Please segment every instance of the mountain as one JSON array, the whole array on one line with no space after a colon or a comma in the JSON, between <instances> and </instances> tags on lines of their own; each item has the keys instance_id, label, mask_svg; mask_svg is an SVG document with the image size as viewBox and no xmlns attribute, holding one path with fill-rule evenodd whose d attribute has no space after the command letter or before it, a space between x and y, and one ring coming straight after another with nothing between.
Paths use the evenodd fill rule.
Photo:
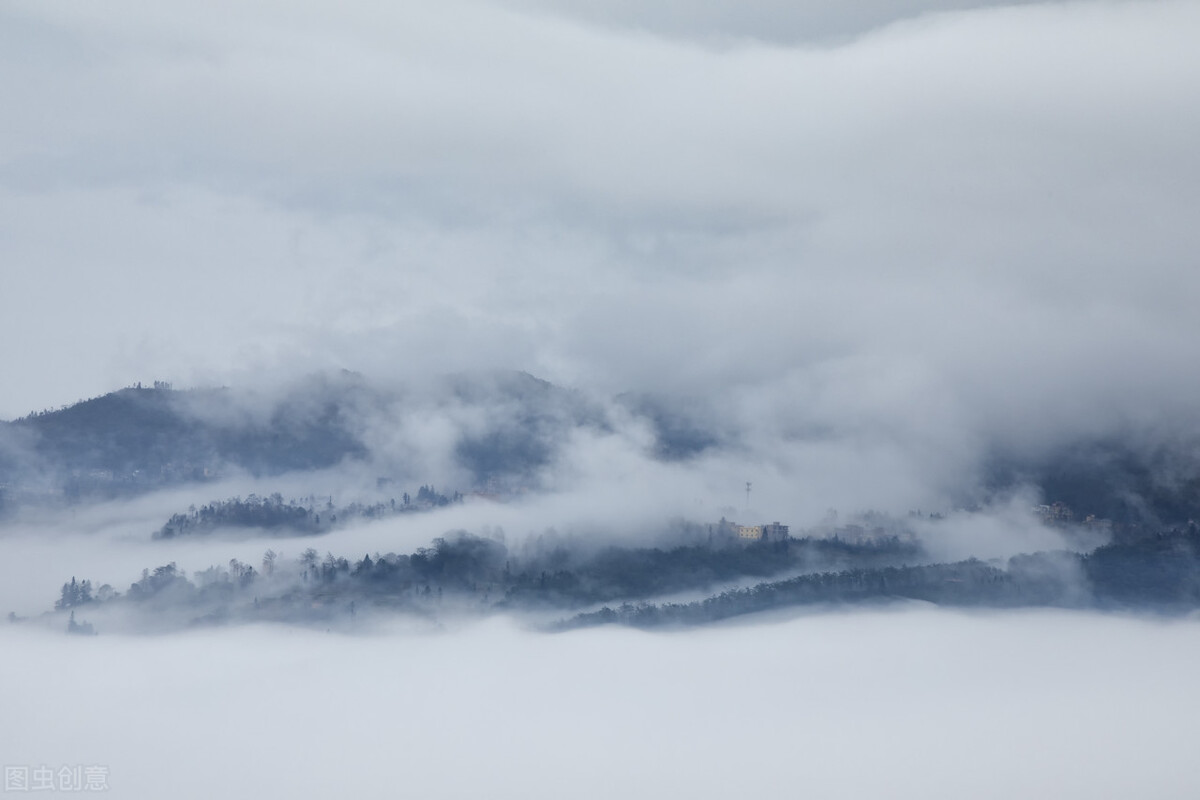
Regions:
<instances>
[{"instance_id":1,"label":"mountain","mask_svg":"<svg viewBox=\"0 0 1200 800\"><path fill-rule=\"evenodd\" d=\"M630 421L654 434L644 457L667 462L716 457L728 449L745 453L751 437L718 412L710 399L628 392L609 399L592 397L516 371L459 373L412 384L380 384L346 371L310 375L281 386L176 390L164 384L130 387L59 409L0 424L0 510L28 501L47 502L128 495L240 471L260 476L360 464L380 475L422 484L437 481L452 488L536 489L546 472L565 462L568 445L584 436L602 437L617 433ZM980 453L984 486L963 486L964 496L981 488L997 497L1033 485L1047 504L1055 504L1055 521L1084 522L1089 515L1119 535L1139 536L1149 530L1200 519L1200 446L1183 437L1114 436L1101 440L1080 440L1032 454L998 448ZM772 441L759 430L758 440Z\"/></svg>"},{"instance_id":2,"label":"mountain","mask_svg":"<svg viewBox=\"0 0 1200 800\"><path fill-rule=\"evenodd\" d=\"M1037 486L1046 503L1059 503L1071 510L1077 522L1087 515L1111 521L1118 531L1129 529L1137 535L1139 530L1184 525L1193 520L1200 520L1200 449L1185 437L1177 436L1168 441L1142 442L1133 437L1075 441L1034 457L1018 457L1011 454L993 457L989 464L988 481L992 488L1002 491L1017 485Z\"/></svg>"},{"instance_id":3,"label":"mountain","mask_svg":"<svg viewBox=\"0 0 1200 800\"><path fill-rule=\"evenodd\" d=\"M371 384L355 373L315 374L273 390L214 388L176 390L165 384L130 387L66 407L0 423L0 506L35 488L43 496L61 493L70 499L134 494L177 483L212 478L233 467L258 476L327 468L346 462L376 462L382 471L420 470L423 455L411 440L420 440L426 429L449 429L448 449L448 457L465 479L481 486L495 479L524 483L553 461L560 446L577 427L610 430L604 406L525 373L505 372L449 375L420 387L383 387Z\"/></svg>"},{"instance_id":4,"label":"mountain","mask_svg":"<svg viewBox=\"0 0 1200 800\"><path fill-rule=\"evenodd\" d=\"M448 377L443 382L442 403L452 402L475 411L485 419L482 425L464 426L454 448L454 456L458 465L468 471L479 486L490 480L508 478L531 480L537 471L551 464L558 450L574 429L585 428L607 433L612 430L605 407L579 392L562 388L523 372L495 372L480 374L460 374Z\"/></svg>"},{"instance_id":5,"label":"mountain","mask_svg":"<svg viewBox=\"0 0 1200 800\"><path fill-rule=\"evenodd\" d=\"M131 387L56 410L0 424L0 482L16 487L34 482L58 486L70 496L89 494L125 494L169 484L208 477L230 465L259 475L328 467L347 459L364 458L368 452L355 427L352 411L355 396L346 385L308 385L305 390L258 408L230 389L202 389L179 391L160 385L153 388Z\"/></svg>"}]
</instances>

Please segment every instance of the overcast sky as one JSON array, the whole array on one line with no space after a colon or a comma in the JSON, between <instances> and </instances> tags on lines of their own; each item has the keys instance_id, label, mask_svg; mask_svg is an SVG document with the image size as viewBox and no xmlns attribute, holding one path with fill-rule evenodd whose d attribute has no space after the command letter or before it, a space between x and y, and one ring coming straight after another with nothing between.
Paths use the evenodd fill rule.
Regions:
<instances>
[{"instance_id":1,"label":"overcast sky","mask_svg":"<svg viewBox=\"0 0 1200 800\"><path fill-rule=\"evenodd\" d=\"M391 377L498 365L595 391L735 392L782 429L817 424L904 425L1035 439L1049 429L1085 433L1188 416L1200 382L1193 360L1200 327L1200 225L1200 5L1186 1L998 5L984 2L740 2L591 4L567 0L417 3L41 2L10 0L0 10L0 226L0 333L4 347L0 416L11 417L159 377L183 385L250 380L254 374L343 367Z\"/></svg>"}]
</instances>

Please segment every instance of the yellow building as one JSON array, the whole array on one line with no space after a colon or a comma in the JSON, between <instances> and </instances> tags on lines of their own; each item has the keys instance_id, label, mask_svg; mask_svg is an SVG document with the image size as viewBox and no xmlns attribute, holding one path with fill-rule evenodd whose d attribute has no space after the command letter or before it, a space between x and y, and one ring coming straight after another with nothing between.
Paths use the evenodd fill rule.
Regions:
<instances>
[{"instance_id":1,"label":"yellow building","mask_svg":"<svg viewBox=\"0 0 1200 800\"><path fill-rule=\"evenodd\" d=\"M763 538L763 525L753 525L749 526L741 525L737 525L736 528L739 538L743 540L752 540L757 541Z\"/></svg>"}]
</instances>

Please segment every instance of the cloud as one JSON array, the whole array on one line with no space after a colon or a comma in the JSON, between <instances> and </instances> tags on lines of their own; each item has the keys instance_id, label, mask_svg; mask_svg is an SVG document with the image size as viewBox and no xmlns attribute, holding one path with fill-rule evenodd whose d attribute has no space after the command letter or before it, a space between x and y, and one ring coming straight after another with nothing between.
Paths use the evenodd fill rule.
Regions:
<instances>
[{"instance_id":1,"label":"cloud","mask_svg":"<svg viewBox=\"0 0 1200 800\"><path fill-rule=\"evenodd\" d=\"M260 628L148 637L53 638L16 627L0 629L5 649L22 655L0 661L0 680L23 689L10 697L0 741L7 765L106 765L113 797L149 797L169 782L178 797L211 797L214 793L289 794L344 792L363 797L393 796L397 788L420 796L651 797L672 790L703 798L794 784L821 796L1008 797L1046 792L1069 798L1145 791L1157 796L1183 796L1194 785L1189 755L1195 640L1191 622L1155 623L1129 618L1056 612L983 615L914 610L797 616L764 624L731 626L683 635L607 630L539 637L500 621L451 633L354 636Z\"/></svg>"},{"instance_id":2,"label":"cloud","mask_svg":"<svg viewBox=\"0 0 1200 800\"><path fill-rule=\"evenodd\" d=\"M916 0L912 2L877 2L873 0L854 0L850 2L811 2L800 5L772 0L755 0L751 2L729 2L725 0L703 0L699 2L662 2L651 4L631 2L612 2L599 5L571 0L509 0L513 8L549 13L616 28L721 47L744 45L748 40L783 45L810 44L834 44L901 20L950 11L1025 4L984 0Z\"/></svg>"},{"instance_id":3,"label":"cloud","mask_svg":"<svg viewBox=\"0 0 1200 800\"><path fill-rule=\"evenodd\" d=\"M1193 360L1197 181L1197 10L1190 2L1029 4L816 5L611 5L602 15L570 2L445 3L435 8L301 5L282 15L268 4L181 5L169 11L128 0L100 12L84 3L9 5L0 64L12 75L0 100L21 112L0 139L0 212L9 225L0 243L8 290L0 298L0 335L13 342L0 407L12 416L137 381L288 386L295 374L347 367L374 381L415 388L446 372L517 368L580 390L618 423L615 436L583 434L544 472L562 492L616 498L639 494L634 476L669 490L674 508L757 485L763 512L813 522L828 508L939 508L976 501L988 457L997 452L1032 458L1078 440L1119 437L1151 444L1177 441L1196 424ZM452 448L510 413L434 404L373 409L363 423L382 466L469 488ZM608 399L627 390L679 407L719 445L690 464L656 464L642 422L616 414Z\"/></svg>"},{"instance_id":4,"label":"cloud","mask_svg":"<svg viewBox=\"0 0 1200 800\"><path fill-rule=\"evenodd\" d=\"M856 361L914 373L993 425L1043 406L1057 423L1135 414L1146 394L1169 397L1195 387L1182 373L1194 321L1182 299L1194 293L1195 136L1195 7L1186 3L1033 5L923 16L824 47L749 41L726 50L487 3L426 8L303 7L281 20L263 6L231 5L215 16L186 5L166 15L131 1L102 16L80 4L10 6L12 29L36 32L35 43L9 50L6 104L25 112L6 136L0 200L12 228L2 247L14 291L5 295L5 334L30 343L14 361L5 405L12 415L140 378L196 380L280 363L419 370L501 365L606 390L760 385ZM715 4L696 16L741 14ZM783 12L761 4L746 17Z\"/></svg>"},{"instance_id":5,"label":"cloud","mask_svg":"<svg viewBox=\"0 0 1200 800\"><path fill-rule=\"evenodd\" d=\"M494 533L518 548L531 535L652 541L676 517L707 520L729 511L811 526L829 509L934 510L986 500L986 462L997 452L1033 460L1073 441L1118 439L1145 453L1164 443L1187 455L1195 426L1200 160L1200 8L1185 1L1000 4L971 0L882 3L578 3L573 0L452 0L434 5L90 2L16 2L0 10L0 264L0 336L6 344L0 415L7 418L143 381L235 386L249 420L320 370L357 369L385 398L353 407L371 458L341 471L229 482L6 522L0 537L0 609L38 614L72 574L124 590L143 568L176 560L185 571L313 546L346 555L411 550L452 529ZM152 638L49 639L23 625L4 628L0 682L18 688L0 735L4 764L108 764L115 794L320 793L415 795L745 794L795 784L823 796L1179 795L1191 787L1188 726L1190 624L1064 613L971 615L912 608L901 611L783 617L673 636L609 630L536 637L501 619L440 634L402 629L361 637L255 627ZM434 376L496 368L523 370L577 390L599 422L554 428L576 405L552 406L540 442L555 446L522 480L553 491L346 528L325 539L148 541L170 513L232 494L326 492L353 499L382 474L468 490L478 477L455 456L461 440L516 424L521 403L456 400ZM979 514L917 526L936 553L992 557L1065 543L1028 516L1034 495L1019 492ZM696 451L668 460L633 398L684 417ZM1165 477L1182 485L1191 473L1167 455Z\"/></svg>"}]
</instances>

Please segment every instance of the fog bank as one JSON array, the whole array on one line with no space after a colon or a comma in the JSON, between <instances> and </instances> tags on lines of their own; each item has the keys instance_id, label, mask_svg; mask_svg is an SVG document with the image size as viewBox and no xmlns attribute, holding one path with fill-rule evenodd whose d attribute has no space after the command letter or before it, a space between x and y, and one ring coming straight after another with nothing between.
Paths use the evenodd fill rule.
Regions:
<instances>
[{"instance_id":1,"label":"fog bank","mask_svg":"<svg viewBox=\"0 0 1200 800\"><path fill-rule=\"evenodd\" d=\"M113 797L258 795L395 797L397 793L425 797L654 797L669 793L703 798L791 791L823 797L1189 797L1197 786L1189 748L1195 740L1197 691L1190 667L1200 655L1194 620L1166 623L1074 612L970 614L913 608L772 618L683 634L649 634L612 629L553 636L529 634L501 620L441 634L353 636L256 627L148 638L65 638L12 627L0 628L6 658L0 664L0 681L8 688L0 744L6 764L107 764Z\"/></svg>"}]
</instances>

